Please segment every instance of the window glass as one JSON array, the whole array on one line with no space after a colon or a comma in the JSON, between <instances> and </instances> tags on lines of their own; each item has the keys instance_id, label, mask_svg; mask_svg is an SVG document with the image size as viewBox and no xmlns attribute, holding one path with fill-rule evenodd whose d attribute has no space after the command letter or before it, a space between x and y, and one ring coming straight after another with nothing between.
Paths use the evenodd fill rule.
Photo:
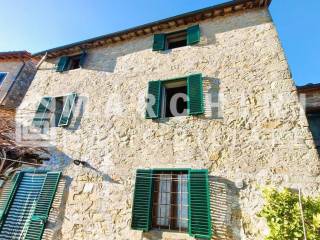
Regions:
<instances>
[{"instance_id":1,"label":"window glass","mask_svg":"<svg viewBox=\"0 0 320 240\"><path fill-rule=\"evenodd\" d=\"M154 177L153 218L153 227L158 229L162 229L177 230L180 232L185 232L188 227L188 183L187 185L188 174L185 172L167 171L155 173Z\"/></svg>"},{"instance_id":2,"label":"window glass","mask_svg":"<svg viewBox=\"0 0 320 240\"><path fill-rule=\"evenodd\" d=\"M0 85L1 85L5 78L7 74L8 73L0 72Z\"/></svg>"}]
</instances>

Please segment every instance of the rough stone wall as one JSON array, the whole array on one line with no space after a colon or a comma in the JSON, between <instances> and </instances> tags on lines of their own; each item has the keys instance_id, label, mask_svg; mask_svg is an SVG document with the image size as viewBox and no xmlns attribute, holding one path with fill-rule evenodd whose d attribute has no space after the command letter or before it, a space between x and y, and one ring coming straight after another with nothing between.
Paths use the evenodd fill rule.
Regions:
<instances>
[{"instance_id":1,"label":"rough stone wall","mask_svg":"<svg viewBox=\"0 0 320 240\"><path fill-rule=\"evenodd\" d=\"M55 140L51 142L52 160L47 164L55 169L61 169L69 179L64 206L64 220L62 225L60 239L131 239L192 239L189 235L154 231L143 233L130 229L132 198L135 181L135 171L139 168L208 168L210 173L211 203L214 234L213 239L262 239L266 232L265 222L256 216L263 204L259 187L269 183L281 187L303 187L303 194L317 194L319 187L319 160L305 116L298 101L297 91L294 84L275 28L267 10L256 10L201 22L201 44L188 46L163 52L152 52L152 35L107 47L89 50L84 68L57 74L53 69L57 59L43 63L19 109L20 121L26 126L30 126L34 112L42 96L59 96L76 91L80 96L71 125L67 128L50 129ZM144 119L145 101L148 81L184 76L200 71L204 76L205 105L206 115L197 117L179 117L154 121ZM88 162L87 166L77 166L72 163L73 158ZM212 106L208 103L214 98L219 98L219 105ZM236 188L243 184L243 189Z\"/></svg>"},{"instance_id":2,"label":"rough stone wall","mask_svg":"<svg viewBox=\"0 0 320 240\"><path fill-rule=\"evenodd\" d=\"M9 108L17 108L20 104L26 93L35 75L36 71L35 64L31 61L26 61L24 65L21 61L18 62L0 62L0 71L5 72L9 72L5 79L3 83L0 87L0 102L4 107Z\"/></svg>"}]
</instances>

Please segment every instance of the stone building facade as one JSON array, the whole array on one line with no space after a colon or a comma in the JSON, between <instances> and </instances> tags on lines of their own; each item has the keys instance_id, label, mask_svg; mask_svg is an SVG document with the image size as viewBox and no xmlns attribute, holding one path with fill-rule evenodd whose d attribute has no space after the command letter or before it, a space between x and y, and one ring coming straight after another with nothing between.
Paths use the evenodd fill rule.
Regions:
<instances>
[{"instance_id":1,"label":"stone building facade","mask_svg":"<svg viewBox=\"0 0 320 240\"><path fill-rule=\"evenodd\" d=\"M19 51L15 52L0 52L0 106L7 108L17 108L20 104L30 85L36 72L36 62L31 57L31 53L24 51Z\"/></svg>"},{"instance_id":2,"label":"stone building facade","mask_svg":"<svg viewBox=\"0 0 320 240\"><path fill-rule=\"evenodd\" d=\"M28 143L26 135L21 138L25 143L41 144L45 141L35 140L50 136L46 142L52 157L43 167L62 172L66 186L59 205L53 207L53 212L59 212L59 218L52 223L52 231L56 233L55 239L108 239L112 240L157 239L196 239L187 233L151 228L149 232L131 229L133 201L137 169L207 169L209 176L212 239L263 239L267 232L266 223L256 215L262 207L261 187L272 185L279 187L302 188L305 195L315 195L319 193L320 163L308 122L298 98L297 89L292 79L286 58L268 8L270 1L234 1L128 30L38 53L36 57L47 55L46 59L41 65L18 111L17 119L33 138ZM145 119L147 89L152 80L183 79L202 73L203 103L203 114L188 116L152 119ZM72 101L73 113L67 125L59 122L47 131L33 130L34 115L43 97L71 96L75 93L79 96L77 101ZM160 51L153 51L155 34L176 32L199 24L200 41L196 44ZM71 70L66 57L78 54L80 59L74 60L75 68Z\"/></svg>"}]
</instances>

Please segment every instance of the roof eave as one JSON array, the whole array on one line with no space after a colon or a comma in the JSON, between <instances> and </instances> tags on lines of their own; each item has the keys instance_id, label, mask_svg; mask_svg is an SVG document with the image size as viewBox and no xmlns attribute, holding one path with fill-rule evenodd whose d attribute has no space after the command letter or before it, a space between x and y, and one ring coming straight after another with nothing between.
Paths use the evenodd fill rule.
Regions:
<instances>
[{"instance_id":1,"label":"roof eave","mask_svg":"<svg viewBox=\"0 0 320 240\"><path fill-rule=\"evenodd\" d=\"M32 54L26 51L11 51L9 52L0 52L0 61L11 61L24 60L28 60L32 58Z\"/></svg>"},{"instance_id":2,"label":"roof eave","mask_svg":"<svg viewBox=\"0 0 320 240\"><path fill-rule=\"evenodd\" d=\"M179 15L161 20L145 24L139 26L116 32L81 41L55 48L39 52L32 55L34 57L39 57L47 53L49 58L56 57L81 51L82 50L97 47L126 40L131 38L149 34L169 29L173 27L190 24L190 23L197 22L207 19L225 15L231 13L257 8L265 8L269 6L272 0L235 0L228 2Z\"/></svg>"},{"instance_id":3,"label":"roof eave","mask_svg":"<svg viewBox=\"0 0 320 240\"><path fill-rule=\"evenodd\" d=\"M320 83L316 83L318 84L309 84L301 86L297 86L297 89L299 93L315 92L316 91L320 92Z\"/></svg>"}]
</instances>

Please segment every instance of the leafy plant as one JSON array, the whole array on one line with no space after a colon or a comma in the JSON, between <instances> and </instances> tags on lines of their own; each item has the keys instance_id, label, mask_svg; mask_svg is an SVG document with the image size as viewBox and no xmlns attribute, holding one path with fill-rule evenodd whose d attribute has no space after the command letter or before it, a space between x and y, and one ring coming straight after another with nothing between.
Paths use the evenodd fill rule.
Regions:
<instances>
[{"instance_id":1,"label":"leafy plant","mask_svg":"<svg viewBox=\"0 0 320 240\"><path fill-rule=\"evenodd\" d=\"M299 203L299 198L298 194L286 189L280 192L272 188L267 188L263 190L263 195L266 201L266 202L262 210L259 214L260 217L265 217L271 233L266 238L266 240L303 240L304 238L302 221L301 216L301 211ZM320 240L320 198L303 197L302 200L304 218L307 235L308 240Z\"/></svg>"}]
</instances>

